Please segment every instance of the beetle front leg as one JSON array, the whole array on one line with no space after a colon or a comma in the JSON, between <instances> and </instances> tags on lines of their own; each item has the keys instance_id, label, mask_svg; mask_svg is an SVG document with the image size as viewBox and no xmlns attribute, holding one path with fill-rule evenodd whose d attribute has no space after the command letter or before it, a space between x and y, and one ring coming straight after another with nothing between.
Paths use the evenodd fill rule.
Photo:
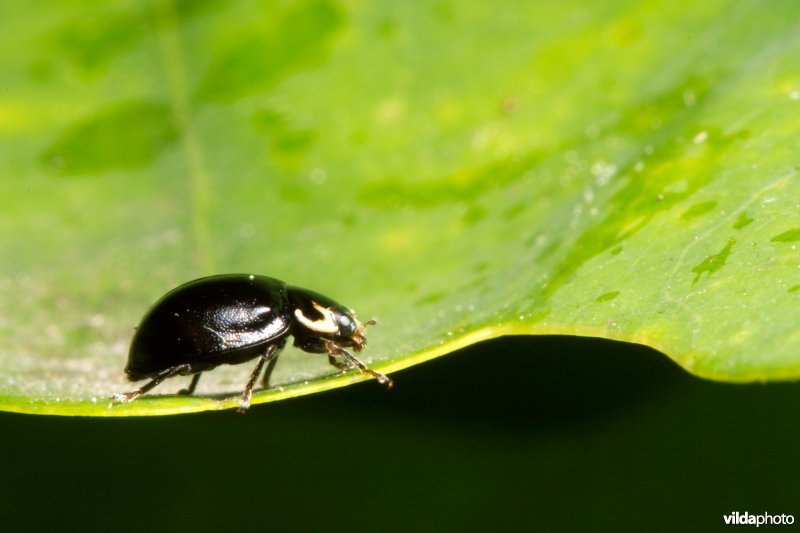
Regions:
<instances>
[{"instance_id":1,"label":"beetle front leg","mask_svg":"<svg viewBox=\"0 0 800 533\"><path fill-rule=\"evenodd\" d=\"M380 383L386 385L390 390L393 386L395 382L386 375L370 369L353 355L343 348L332 342L326 340L324 344L329 356L329 361L332 365L341 370L351 368L357 369L362 375L376 379ZM345 358L346 363L340 363L331 357L338 356Z\"/></svg>"},{"instance_id":2,"label":"beetle front leg","mask_svg":"<svg viewBox=\"0 0 800 533\"><path fill-rule=\"evenodd\" d=\"M350 370L354 368L352 365L347 362L338 361L335 356L329 353L328 358L329 364L342 371L346 371Z\"/></svg>"}]
</instances>

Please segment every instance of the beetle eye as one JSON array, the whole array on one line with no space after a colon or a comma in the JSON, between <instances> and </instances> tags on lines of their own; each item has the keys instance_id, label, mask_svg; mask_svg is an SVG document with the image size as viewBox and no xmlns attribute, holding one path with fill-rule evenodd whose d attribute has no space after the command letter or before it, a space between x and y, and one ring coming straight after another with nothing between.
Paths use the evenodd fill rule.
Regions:
<instances>
[{"instance_id":1,"label":"beetle eye","mask_svg":"<svg viewBox=\"0 0 800 533\"><path fill-rule=\"evenodd\" d=\"M343 313L338 316L339 334L342 336L350 337L356 332L357 328L356 323L349 315Z\"/></svg>"}]
</instances>

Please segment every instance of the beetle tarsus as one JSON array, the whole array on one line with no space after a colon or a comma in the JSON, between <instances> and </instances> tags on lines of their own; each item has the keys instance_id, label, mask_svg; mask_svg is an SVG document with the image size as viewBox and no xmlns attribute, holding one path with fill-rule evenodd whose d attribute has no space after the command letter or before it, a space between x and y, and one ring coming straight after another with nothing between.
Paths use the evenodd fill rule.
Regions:
<instances>
[{"instance_id":1,"label":"beetle tarsus","mask_svg":"<svg viewBox=\"0 0 800 533\"><path fill-rule=\"evenodd\" d=\"M394 386L394 381L390 378L384 374L369 370L369 374L373 377L380 383L384 385L389 389L392 389Z\"/></svg>"},{"instance_id":2,"label":"beetle tarsus","mask_svg":"<svg viewBox=\"0 0 800 533\"><path fill-rule=\"evenodd\" d=\"M139 390L126 393L118 393L111 396L111 403L125 403L130 402L141 396L142 392Z\"/></svg>"},{"instance_id":3,"label":"beetle tarsus","mask_svg":"<svg viewBox=\"0 0 800 533\"><path fill-rule=\"evenodd\" d=\"M237 413L244 414L250 406L250 402L252 394L251 391L246 391L242 396L242 397L239 401L239 408L237 409Z\"/></svg>"}]
</instances>

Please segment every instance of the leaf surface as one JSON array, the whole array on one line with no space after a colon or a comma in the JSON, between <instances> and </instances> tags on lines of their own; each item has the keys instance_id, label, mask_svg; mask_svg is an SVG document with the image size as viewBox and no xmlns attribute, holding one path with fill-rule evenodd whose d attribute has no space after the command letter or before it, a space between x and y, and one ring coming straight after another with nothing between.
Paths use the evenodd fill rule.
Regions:
<instances>
[{"instance_id":1,"label":"leaf surface","mask_svg":"<svg viewBox=\"0 0 800 533\"><path fill-rule=\"evenodd\" d=\"M174 379L134 403L109 407L108 396L132 388L122 374L131 333L148 306L173 286L207 274L237 272L270 275L330 296L381 324L371 329L364 360L377 370L392 372L481 340L507 334L555 333L598 336L653 345L696 375L729 382L800 378L800 338L794 313L800 297L798 179L800 136L800 6L790 1L760 2L565 2L556 7L521 2L500 8L490 2L384 3L320 0L294 2L229 0L86 3L52 0L35 12L8 1L0 9L0 199L0 408L13 411L98 416L176 413L233 406L252 365L221 368L203 376L196 398L172 396L188 378ZM273 375L278 388L254 395L256 403L324 390L362 379L330 368L324 357L287 349Z\"/></svg>"}]
</instances>

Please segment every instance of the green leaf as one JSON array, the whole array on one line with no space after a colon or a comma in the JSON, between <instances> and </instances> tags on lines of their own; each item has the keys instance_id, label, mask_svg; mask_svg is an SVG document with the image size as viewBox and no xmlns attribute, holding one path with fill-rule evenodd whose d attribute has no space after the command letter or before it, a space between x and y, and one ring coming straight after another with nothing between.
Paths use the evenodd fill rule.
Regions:
<instances>
[{"instance_id":1,"label":"green leaf","mask_svg":"<svg viewBox=\"0 0 800 533\"><path fill-rule=\"evenodd\" d=\"M93 4L52 0L35 12L7 1L0 9L0 199L0 288L0 408L12 411L99 416L177 413L234 406L252 365L225 367L204 375L195 398L173 396L187 378L172 380L134 403L109 407L108 396L132 388L122 374L132 330L151 303L172 287L205 274L239 272L269 275L329 295L381 324L371 329L364 360L377 370L390 373L484 339L507 334L557 333L598 336L653 345L695 375L728 381L800 378L800 338L793 315L800 297L798 183L800 111L800 41L795 23L800 7L793 1L759 2L567 2L555 7L521 2L500 8L488 2L388 3L171 0ZM320 356L287 349L275 371L276 389L255 394L254 404L324 390L361 380L359 375L338 373ZM502 379L502 370L487 368L487 375Z\"/></svg>"}]
</instances>

